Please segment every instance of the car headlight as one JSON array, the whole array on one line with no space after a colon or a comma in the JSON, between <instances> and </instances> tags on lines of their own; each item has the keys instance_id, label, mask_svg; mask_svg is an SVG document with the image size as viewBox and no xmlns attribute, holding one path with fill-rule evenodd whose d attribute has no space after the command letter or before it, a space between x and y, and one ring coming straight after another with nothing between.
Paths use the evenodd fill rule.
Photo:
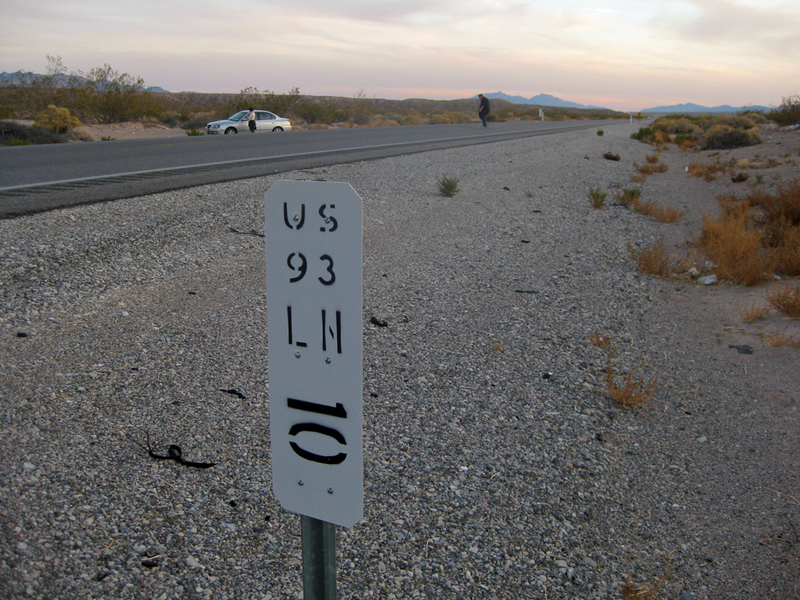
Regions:
<instances>
[{"instance_id":1,"label":"car headlight","mask_svg":"<svg viewBox=\"0 0 800 600\"><path fill-rule=\"evenodd\" d=\"M212 124L208 126L213 129L217 129L221 126L218 124Z\"/></svg>"}]
</instances>

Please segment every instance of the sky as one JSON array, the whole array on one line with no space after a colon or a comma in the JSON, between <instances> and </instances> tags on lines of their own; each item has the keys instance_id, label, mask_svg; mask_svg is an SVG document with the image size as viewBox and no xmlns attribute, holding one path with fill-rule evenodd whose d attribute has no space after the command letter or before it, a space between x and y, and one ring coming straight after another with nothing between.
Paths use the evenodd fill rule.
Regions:
<instances>
[{"instance_id":1,"label":"sky","mask_svg":"<svg viewBox=\"0 0 800 600\"><path fill-rule=\"evenodd\" d=\"M107 64L119 72L143 78L146 85L177 91L236 93L247 87L284 94L297 87L301 94L400 99L410 98L457 99L498 91L528 97L543 93L578 103L628 111L691 102L707 106L779 105L783 98L800 94L800 4L795 0L335 0L127 0L123 2L88 0L0 0L0 71L45 73L49 56L60 57L68 72L85 72Z\"/></svg>"}]
</instances>

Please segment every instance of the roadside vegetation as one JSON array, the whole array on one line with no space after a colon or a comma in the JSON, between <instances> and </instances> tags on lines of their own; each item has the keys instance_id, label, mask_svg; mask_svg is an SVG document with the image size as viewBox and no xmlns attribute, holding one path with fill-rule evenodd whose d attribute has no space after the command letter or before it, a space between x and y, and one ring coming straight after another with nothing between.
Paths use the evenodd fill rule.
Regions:
<instances>
[{"instance_id":1,"label":"roadside vegetation","mask_svg":"<svg viewBox=\"0 0 800 600\"><path fill-rule=\"evenodd\" d=\"M159 92L147 87L141 77L119 72L107 64L86 72L68 72L60 57L47 56L48 66L45 75L20 72L15 83L0 85L0 121L40 121L35 127L15 130L14 137L0 136L0 144L9 144L12 139L36 143L75 140L74 131L82 124L108 124L124 122L154 123L202 133L207 122L225 118L243 108L260 107L292 120L297 129L309 129L466 123L476 121L477 101L471 98L448 101L418 99L392 100L369 98L361 90L353 98L302 95L297 87L283 94L250 86L235 94L181 93ZM623 113L601 109L578 109L514 104L501 100L493 100L489 121L539 120L539 108L544 109L546 121L623 118ZM69 117L63 116L52 126L39 118L52 107L57 111L68 111ZM36 128L62 134L67 138L45 138L29 129Z\"/></svg>"},{"instance_id":2,"label":"roadside vegetation","mask_svg":"<svg viewBox=\"0 0 800 600\"><path fill-rule=\"evenodd\" d=\"M686 169L687 176L711 182L725 178L734 184L744 184L742 193L724 193L716 197L719 210L712 214L704 214L698 231L691 234L684 257L669 255L663 236L650 247L640 248L629 245L628 254L640 271L658 277L691 279L708 286L719 281L751 287L766 284L764 301L737 307L743 323L754 324L764 321L772 311L789 320L800 319L800 293L796 278L800 276L800 179L786 180L775 175L767 185L763 171L783 165L796 166L796 158L789 154L769 158L750 152L750 158L737 158L725 151L761 143L760 129L779 126L800 126L800 96L785 98L780 107L767 114L751 112L735 116L697 117L677 115L658 118L650 127L642 127L631 137L656 147L656 151L646 156L647 164L636 165L631 181L644 182L649 175L658 172L659 154L675 144L682 150L698 153L698 159L690 161ZM662 209L642 200L642 189L620 187L614 199L619 203L664 222L671 222L680 218L684 211ZM800 349L800 332L762 330L756 333L770 347L787 346ZM700 151L705 151L710 161L700 159Z\"/></svg>"}]
</instances>

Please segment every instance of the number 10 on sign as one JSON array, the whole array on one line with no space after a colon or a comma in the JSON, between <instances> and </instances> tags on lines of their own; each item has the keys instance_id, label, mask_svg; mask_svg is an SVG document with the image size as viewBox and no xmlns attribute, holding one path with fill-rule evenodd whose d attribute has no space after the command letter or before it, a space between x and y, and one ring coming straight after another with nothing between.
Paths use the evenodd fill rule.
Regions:
<instances>
[{"instance_id":1,"label":"number 10 on sign","mask_svg":"<svg viewBox=\"0 0 800 600\"><path fill-rule=\"evenodd\" d=\"M362 201L352 187L345 183L298 181L277 181L271 187L265 197L266 225L266 255L270 426L273 490L284 509L348 528L363 517L362 402Z\"/></svg>"}]
</instances>

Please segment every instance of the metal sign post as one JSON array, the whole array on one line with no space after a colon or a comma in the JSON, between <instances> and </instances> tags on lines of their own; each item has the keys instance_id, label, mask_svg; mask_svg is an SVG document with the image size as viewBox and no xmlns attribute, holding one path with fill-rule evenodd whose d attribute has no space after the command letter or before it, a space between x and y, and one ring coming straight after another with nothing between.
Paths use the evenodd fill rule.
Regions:
<instances>
[{"instance_id":1,"label":"metal sign post","mask_svg":"<svg viewBox=\"0 0 800 600\"><path fill-rule=\"evenodd\" d=\"M304 592L306 600L335 598L335 525L351 527L363 517L362 394L362 201L350 184L306 181L277 181L265 195L270 426L273 490L283 508L303 515L304 590L311 585L317 592Z\"/></svg>"}]
</instances>

